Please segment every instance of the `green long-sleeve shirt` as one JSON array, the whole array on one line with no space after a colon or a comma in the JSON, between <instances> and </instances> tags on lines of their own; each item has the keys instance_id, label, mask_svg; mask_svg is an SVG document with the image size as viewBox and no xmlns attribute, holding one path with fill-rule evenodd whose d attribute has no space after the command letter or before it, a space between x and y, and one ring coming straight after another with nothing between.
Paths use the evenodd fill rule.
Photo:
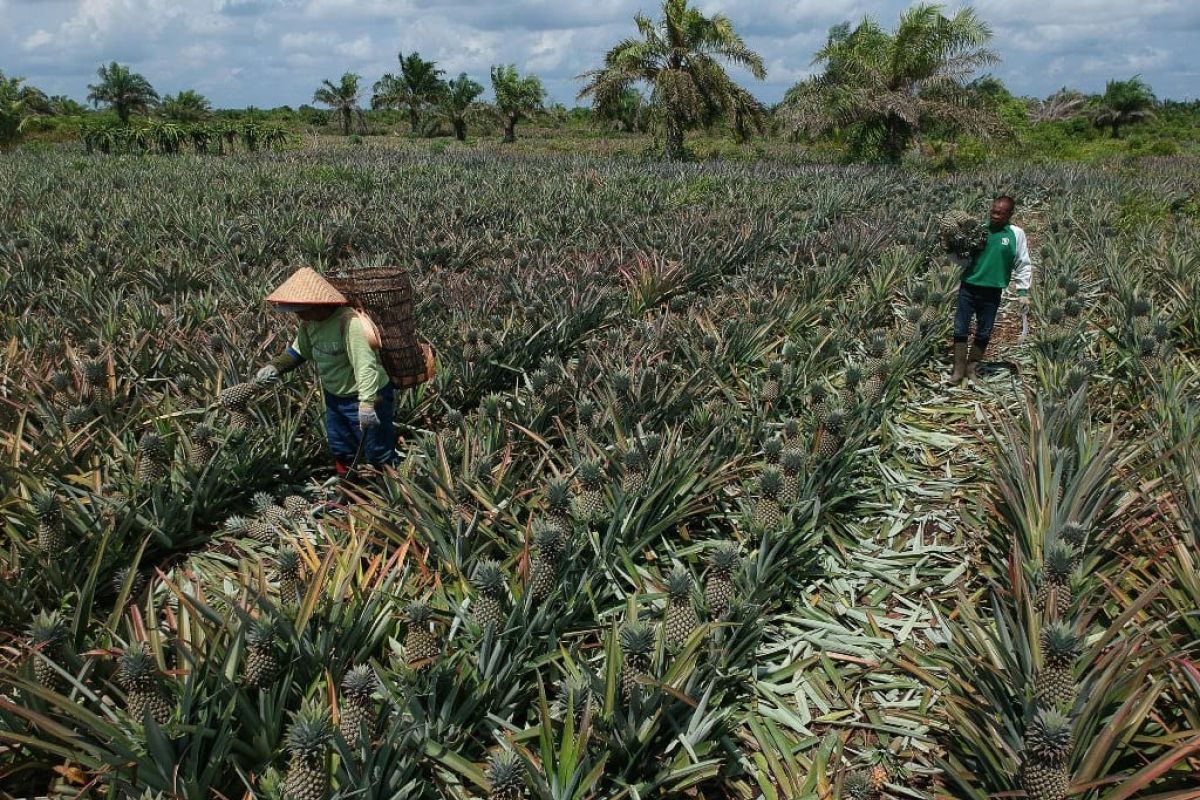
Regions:
<instances>
[{"instance_id":1,"label":"green long-sleeve shirt","mask_svg":"<svg viewBox=\"0 0 1200 800\"><path fill-rule=\"evenodd\" d=\"M338 396L356 395L361 403L372 403L389 380L377 354L368 343L361 323L352 310L344 307L337 310L326 320L301 322L298 332L287 352L303 360L312 360L315 364L324 390Z\"/></svg>"},{"instance_id":2,"label":"green long-sleeve shirt","mask_svg":"<svg viewBox=\"0 0 1200 800\"><path fill-rule=\"evenodd\" d=\"M985 248L973 258L963 275L963 282L971 285L1004 289L1012 282L1020 296L1026 294L1030 286L1032 266L1025 233L1020 227L1009 224L997 231L990 232Z\"/></svg>"}]
</instances>

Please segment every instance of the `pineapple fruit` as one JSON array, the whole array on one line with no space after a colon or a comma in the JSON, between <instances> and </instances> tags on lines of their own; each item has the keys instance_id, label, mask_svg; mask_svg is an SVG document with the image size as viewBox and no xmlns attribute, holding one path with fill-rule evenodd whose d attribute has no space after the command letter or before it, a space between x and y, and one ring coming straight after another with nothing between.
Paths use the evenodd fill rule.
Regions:
<instances>
[{"instance_id":1,"label":"pineapple fruit","mask_svg":"<svg viewBox=\"0 0 1200 800\"><path fill-rule=\"evenodd\" d=\"M620 679L623 697L628 703L638 687L639 679L648 676L654 644L654 633L650 627L640 621L624 625L619 634L619 642L623 660Z\"/></svg>"},{"instance_id":2,"label":"pineapple fruit","mask_svg":"<svg viewBox=\"0 0 1200 800\"><path fill-rule=\"evenodd\" d=\"M766 530L774 530L778 528L782 519L779 501L779 496L783 486L783 477L780 469L772 465L763 470L759 480L759 493L754 510L754 524Z\"/></svg>"},{"instance_id":3,"label":"pineapple fruit","mask_svg":"<svg viewBox=\"0 0 1200 800\"><path fill-rule=\"evenodd\" d=\"M143 484L156 483L164 479L168 471L167 467L170 456L166 441L155 432L147 431L140 437L137 448L137 460L135 472L135 476L138 482Z\"/></svg>"},{"instance_id":4,"label":"pineapple fruit","mask_svg":"<svg viewBox=\"0 0 1200 800\"><path fill-rule=\"evenodd\" d=\"M46 612L42 611L35 616L29 630L29 643L35 680L44 687L56 691L63 689L64 681L48 661L65 667L67 627L61 615L57 612Z\"/></svg>"},{"instance_id":5,"label":"pineapple fruit","mask_svg":"<svg viewBox=\"0 0 1200 800\"><path fill-rule=\"evenodd\" d=\"M472 582L476 592L473 607L474 618L479 625L484 628L501 626L504 621L504 609L507 587L504 575L499 565L493 561L484 561L479 564Z\"/></svg>"},{"instance_id":6,"label":"pineapple fruit","mask_svg":"<svg viewBox=\"0 0 1200 800\"><path fill-rule=\"evenodd\" d=\"M668 602L664 622L666 644L669 650L676 650L682 647L699 623L692 599L695 588L694 582L690 574L681 568L677 568L668 576L667 587Z\"/></svg>"},{"instance_id":7,"label":"pineapple fruit","mask_svg":"<svg viewBox=\"0 0 1200 800\"><path fill-rule=\"evenodd\" d=\"M360 740L360 732L365 732L367 743L376 736L375 726L376 718L373 705L373 696L379 685L379 679L369 665L358 665L349 670L344 677L341 685L344 701L341 707L341 715L339 729L350 748L357 749L364 740Z\"/></svg>"},{"instance_id":8,"label":"pineapple fruit","mask_svg":"<svg viewBox=\"0 0 1200 800\"><path fill-rule=\"evenodd\" d=\"M525 770L523 762L513 753L505 751L493 755L489 760L487 775L490 785L488 800L518 800L525 796Z\"/></svg>"},{"instance_id":9,"label":"pineapple fruit","mask_svg":"<svg viewBox=\"0 0 1200 800\"><path fill-rule=\"evenodd\" d=\"M116 677L118 682L126 692L126 710L133 719L139 723L143 722L147 714L159 725L165 724L171 716L171 704L159 685L157 664L148 648L144 645L138 648L127 650L120 658L119 666Z\"/></svg>"},{"instance_id":10,"label":"pineapple fruit","mask_svg":"<svg viewBox=\"0 0 1200 800\"><path fill-rule=\"evenodd\" d=\"M735 544L727 542L719 545L712 553L709 560L709 570L704 590L705 603L712 618L717 619L722 618L727 612L734 593L733 574L739 566L739 555Z\"/></svg>"},{"instance_id":11,"label":"pineapple fruit","mask_svg":"<svg viewBox=\"0 0 1200 800\"><path fill-rule=\"evenodd\" d=\"M33 505L35 514L38 520L37 533L37 544L40 551L45 554L57 553L65 547L66 541L63 526L61 507L57 498L51 493L46 492L35 496Z\"/></svg>"},{"instance_id":12,"label":"pineapple fruit","mask_svg":"<svg viewBox=\"0 0 1200 800\"><path fill-rule=\"evenodd\" d=\"M286 746L289 753L289 767L283 783L282 792L284 800L324 800L328 796L329 780L329 743L332 737L332 725L327 710L311 705L306 705L294 714L286 736Z\"/></svg>"},{"instance_id":13,"label":"pineapple fruit","mask_svg":"<svg viewBox=\"0 0 1200 800\"><path fill-rule=\"evenodd\" d=\"M1068 794L1070 780L1068 772L1072 733L1069 719L1058 711L1041 709L1037 714L1026 731L1024 741L1025 746L1020 776L1021 783L1029 800L1065 800Z\"/></svg>"},{"instance_id":14,"label":"pineapple fruit","mask_svg":"<svg viewBox=\"0 0 1200 800\"><path fill-rule=\"evenodd\" d=\"M291 546L280 547L277 553L276 573L279 589L280 604L286 606L299 604L304 596L304 588L301 573L302 566L298 552Z\"/></svg>"},{"instance_id":15,"label":"pineapple fruit","mask_svg":"<svg viewBox=\"0 0 1200 800\"><path fill-rule=\"evenodd\" d=\"M635 445L622 455L622 465L623 469L621 489L624 494L632 496L640 494L645 487L646 457L642 450Z\"/></svg>"},{"instance_id":16,"label":"pineapple fruit","mask_svg":"<svg viewBox=\"0 0 1200 800\"><path fill-rule=\"evenodd\" d=\"M416 670L423 670L429 668L440 653L440 643L435 633L431 630L432 614L425 602L415 601L406 607L407 631L404 642L404 650L408 666Z\"/></svg>"},{"instance_id":17,"label":"pineapple fruit","mask_svg":"<svg viewBox=\"0 0 1200 800\"><path fill-rule=\"evenodd\" d=\"M1069 613L1072 602L1070 580L1075 561L1075 550L1061 540L1052 540L1047 545L1043 560L1043 570L1034 604L1038 611L1050 613L1058 617L1064 617Z\"/></svg>"},{"instance_id":18,"label":"pineapple fruit","mask_svg":"<svg viewBox=\"0 0 1200 800\"><path fill-rule=\"evenodd\" d=\"M246 635L246 654L243 666L243 683L252 688L265 688L271 685L278 675L280 666L275 643L277 628L273 620L266 618L259 618L250 622Z\"/></svg>"},{"instance_id":19,"label":"pineapple fruit","mask_svg":"<svg viewBox=\"0 0 1200 800\"><path fill-rule=\"evenodd\" d=\"M582 490L578 497L577 512L581 520L588 522L598 521L602 516L605 508L602 490L604 479L604 472L599 460L590 459L583 462L579 468L580 481L582 486Z\"/></svg>"},{"instance_id":20,"label":"pineapple fruit","mask_svg":"<svg viewBox=\"0 0 1200 800\"><path fill-rule=\"evenodd\" d=\"M195 469L203 469L212 458L216 451L213 427L205 423L200 423L193 428L191 439L191 449L188 457L190 466Z\"/></svg>"},{"instance_id":21,"label":"pineapple fruit","mask_svg":"<svg viewBox=\"0 0 1200 800\"><path fill-rule=\"evenodd\" d=\"M1043 664L1037 673L1035 681L1035 694L1039 706L1044 708L1059 709L1070 706L1075 700L1076 686L1073 670L1081 650L1080 638L1063 622L1053 622L1042 629L1040 636Z\"/></svg>"},{"instance_id":22,"label":"pineapple fruit","mask_svg":"<svg viewBox=\"0 0 1200 800\"><path fill-rule=\"evenodd\" d=\"M534 599L541 601L548 597L555 586L565 541L565 537L561 528L553 522L547 520L537 523L534 531L533 542L537 551L531 562L529 585L529 589Z\"/></svg>"}]
</instances>

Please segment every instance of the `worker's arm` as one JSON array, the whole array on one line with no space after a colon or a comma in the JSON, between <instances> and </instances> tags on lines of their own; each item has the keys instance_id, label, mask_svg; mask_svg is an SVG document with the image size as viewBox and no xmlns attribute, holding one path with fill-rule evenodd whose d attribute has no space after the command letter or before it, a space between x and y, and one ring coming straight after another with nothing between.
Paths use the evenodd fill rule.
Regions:
<instances>
[{"instance_id":1,"label":"worker's arm","mask_svg":"<svg viewBox=\"0 0 1200 800\"><path fill-rule=\"evenodd\" d=\"M355 377L360 404L374 404L378 388L377 382L378 374L378 355L371 347L364 332L361 322L356 315L350 319L346 329L346 351Z\"/></svg>"},{"instance_id":2,"label":"worker's arm","mask_svg":"<svg viewBox=\"0 0 1200 800\"><path fill-rule=\"evenodd\" d=\"M1013 283L1019 297L1026 297L1031 284L1032 268L1032 263L1028 247L1027 238L1023 229L1014 228L1016 252L1013 274Z\"/></svg>"},{"instance_id":3,"label":"worker's arm","mask_svg":"<svg viewBox=\"0 0 1200 800\"><path fill-rule=\"evenodd\" d=\"M302 325L293 342L284 352L277 356L257 372L256 379L259 383L273 383L279 376L296 368L311 356L311 347Z\"/></svg>"}]
</instances>

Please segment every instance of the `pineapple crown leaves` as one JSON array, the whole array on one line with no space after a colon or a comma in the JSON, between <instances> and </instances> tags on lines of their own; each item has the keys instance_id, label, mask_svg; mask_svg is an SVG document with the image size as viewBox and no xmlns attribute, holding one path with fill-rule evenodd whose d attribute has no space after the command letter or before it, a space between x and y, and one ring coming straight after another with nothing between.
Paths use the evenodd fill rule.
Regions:
<instances>
[{"instance_id":1,"label":"pineapple crown leaves","mask_svg":"<svg viewBox=\"0 0 1200 800\"><path fill-rule=\"evenodd\" d=\"M758 486L759 490L764 497L771 499L776 499L782 487L782 473L778 467L772 466L765 467L759 477Z\"/></svg>"},{"instance_id":2,"label":"pineapple crown leaves","mask_svg":"<svg viewBox=\"0 0 1200 800\"><path fill-rule=\"evenodd\" d=\"M738 566L740 557L737 545L732 542L722 542L714 548L709 557L709 565L713 570L723 574L732 574Z\"/></svg>"},{"instance_id":3,"label":"pineapple crown leaves","mask_svg":"<svg viewBox=\"0 0 1200 800\"><path fill-rule=\"evenodd\" d=\"M1068 543L1054 538L1048 543L1044 556L1044 573L1050 580L1061 583L1067 580L1073 568L1076 551Z\"/></svg>"},{"instance_id":4,"label":"pineapple crown leaves","mask_svg":"<svg viewBox=\"0 0 1200 800\"><path fill-rule=\"evenodd\" d=\"M285 738L286 747L293 758L309 761L320 761L324 756L328 745L332 739L333 729L329 710L320 705L306 703L302 708L292 714L292 720Z\"/></svg>"},{"instance_id":5,"label":"pineapple crown leaves","mask_svg":"<svg viewBox=\"0 0 1200 800\"><path fill-rule=\"evenodd\" d=\"M192 434L192 439L197 442L207 442L211 441L214 435L214 430L212 426L207 423L199 423L193 427Z\"/></svg>"},{"instance_id":6,"label":"pineapple crown leaves","mask_svg":"<svg viewBox=\"0 0 1200 800\"><path fill-rule=\"evenodd\" d=\"M297 551L292 546L284 546L278 549L276 557L277 572L281 575L295 575L299 574L301 567L300 557Z\"/></svg>"},{"instance_id":7,"label":"pineapple crown leaves","mask_svg":"<svg viewBox=\"0 0 1200 800\"><path fill-rule=\"evenodd\" d=\"M863 375L862 369L858 366L852 364L845 369L845 384L846 388L851 390L858 386L861 382Z\"/></svg>"},{"instance_id":8,"label":"pineapple crown leaves","mask_svg":"<svg viewBox=\"0 0 1200 800\"><path fill-rule=\"evenodd\" d=\"M803 469L805 462L805 456L803 452L798 450L788 450L783 455L780 463L785 475L789 476L795 476Z\"/></svg>"},{"instance_id":9,"label":"pineapple crown leaves","mask_svg":"<svg viewBox=\"0 0 1200 800\"><path fill-rule=\"evenodd\" d=\"M273 647L278 630L278 624L272 617L259 617L248 622L245 635L247 644L252 649L263 649Z\"/></svg>"},{"instance_id":10,"label":"pineapple crown leaves","mask_svg":"<svg viewBox=\"0 0 1200 800\"><path fill-rule=\"evenodd\" d=\"M491 785L491 796L496 797L511 796L515 793L519 793L525 783L525 765L517 755L510 751L504 750L494 754L489 758L487 770L487 777Z\"/></svg>"},{"instance_id":11,"label":"pineapple crown leaves","mask_svg":"<svg viewBox=\"0 0 1200 800\"><path fill-rule=\"evenodd\" d=\"M1039 760L1055 762L1065 759L1071 748L1072 728L1069 718L1057 710L1040 708L1025 733L1025 747L1027 754Z\"/></svg>"},{"instance_id":12,"label":"pineapple crown leaves","mask_svg":"<svg viewBox=\"0 0 1200 800\"><path fill-rule=\"evenodd\" d=\"M783 362L779 360L772 360L768 365L768 373L771 378L775 380L779 380L783 377L784 366Z\"/></svg>"},{"instance_id":13,"label":"pineapple crown leaves","mask_svg":"<svg viewBox=\"0 0 1200 800\"><path fill-rule=\"evenodd\" d=\"M622 653L627 660L648 660L654 648L655 641L653 629L644 622L637 621L628 623L620 629L619 642Z\"/></svg>"},{"instance_id":14,"label":"pineapple crown leaves","mask_svg":"<svg viewBox=\"0 0 1200 800\"><path fill-rule=\"evenodd\" d=\"M427 626L431 622L433 617L432 612L428 605L422 601L418 600L412 602L405 607L405 617L410 627L423 628Z\"/></svg>"},{"instance_id":15,"label":"pineapple crown leaves","mask_svg":"<svg viewBox=\"0 0 1200 800\"><path fill-rule=\"evenodd\" d=\"M869 773L864 770L855 770L847 774L843 785L844 797L854 800L867 800L875 795Z\"/></svg>"},{"instance_id":16,"label":"pineapple crown leaves","mask_svg":"<svg viewBox=\"0 0 1200 800\"><path fill-rule=\"evenodd\" d=\"M44 521L49 521L58 518L61 514L61 506L57 497L54 493L44 491L36 493L33 499L33 509L38 518Z\"/></svg>"},{"instance_id":17,"label":"pineapple crown leaves","mask_svg":"<svg viewBox=\"0 0 1200 800\"><path fill-rule=\"evenodd\" d=\"M784 444L782 439L776 436L766 441L763 446L764 454L767 460L771 462L778 461L783 451Z\"/></svg>"},{"instance_id":18,"label":"pineapple crown leaves","mask_svg":"<svg viewBox=\"0 0 1200 800\"><path fill-rule=\"evenodd\" d=\"M1060 533L1060 539L1074 547L1078 547L1082 545L1086 536L1087 530L1086 526L1079 522L1075 521L1070 521L1065 524Z\"/></svg>"},{"instance_id":19,"label":"pineapple crown leaves","mask_svg":"<svg viewBox=\"0 0 1200 800\"><path fill-rule=\"evenodd\" d=\"M570 505L571 491L569 482L563 478L553 478L548 482L546 492L547 502L550 509L560 513L566 513L569 509Z\"/></svg>"},{"instance_id":20,"label":"pineapple crown leaves","mask_svg":"<svg viewBox=\"0 0 1200 800\"><path fill-rule=\"evenodd\" d=\"M1139 349L1142 354L1152 354L1158 349L1158 340L1154 335L1149 334L1139 337Z\"/></svg>"},{"instance_id":21,"label":"pineapple crown leaves","mask_svg":"<svg viewBox=\"0 0 1200 800\"><path fill-rule=\"evenodd\" d=\"M662 446L662 435L655 433L651 433L643 436L641 447L648 458L652 458L658 454Z\"/></svg>"},{"instance_id":22,"label":"pineapple crown leaves","mask_svg":"<svg viewBox=\"0 0 1200 800\"><path fill-rule=\"evenodd\" d=\"M1062 666L1072 664L1079 655L1082 649L1081 639L1065 622L1057 621L1044 626L1040 634L1040 641L1046 663Z\"/></svg>"},{"instance_id":23,"label":"pineapple crown leaves","mask_svg":"<svg viewBox=\"0 0 1200 800\"><path fill-rule=\"evenodd\" d=\"M622 455L622 464L625 470L631 472L640 472L644 470L646 465L646 457L644 452L638 447L634 446L627 450Z\"/></svg>"},{"instance_id":24,"label":"pineapple crown leaves","mask_svg":"<svg viewBox=\"0 0 1200 800\"><path fill-rule=\"evenodd\" d=\"M32 646L49 647L59 643L65 639L67 632L66 624L61 614L57 611L40 611L34 618L29 629L29 639Z\"/></svg>"},{"instance_id":25,"label":"pineapple crown leaves","mask_svg":"<svg viewBox=\"0 0 1200 800\"><path fill-rule=\"evenodd\" d=\"M563 530L559 525L551 520L541 519L534 522L533 531L533 544L541 553L549 555L560 553L565 543Z\"/></svg>"},{"instance_id":26,"label":"pineapple crown leaves","mask_svg":"<svg viewBox=\"0 0 1200 800\"><path fill-rule=\"evenodd\" d=\"M227 533L236 535L245 532L249 522L246 518L236 515L226 518L223 525L224 529Z\"/></svg>"},{"instance_id":27,"label":"pineapple crown leaves","mask_svg":"<svg viewBox=\"0 0 1200 800\"><path fill-rule=\"evenodd\" d=\"M479 563L472 579L472 583L478 592L489 595L501 595L505 588L505 576L498 563L494 561L488 560Z\"/></svg>"},{"instance_id":28,"label":"pineapple crown leaves","mask_svg":"<svg viewBox=\"0 0 1200 800\"><path fill-rule=\"evenodd\" d=\"M624 394L630 392L632 387L632 376L630 372L626 370L619 370L612 375L612 389L618 394Z\"/></svg>"},{"instance_id":29,"label":"pineapple crown leaves","mask_svg":"<svg viewBox=\"0 0 1200 800\"><path fill-rule=\"evenodd\" d=\"M354 667L347 671L343 678L341 685L342 691L347 697L360 702L366 701L379 688L379 680L375 672L369 665L363 664Z\"/></svg>"},{"instance_id":30,"label":"pineapple crown leaves","mask_svg":"<svg viewBox=\"0 0 1200 800\"><path fill-rule=\"evenodd\" d=\"M257 513L261 513L275 504L275 498L271 493L263 491L258 491L252 497L251 502L253 507Z\"/></svg>"},{"instance_id":31,"label":"pineapple crown leaves","mask_svg":"<svg viewBox=\"0 0 1200 800\"><path fill-rule=\"evenodd\" d=\"M882 358L885 354L887 350L887 341L886 334L882 331L877 331L872 333L868 340L866 348L869 355L876 359Z\"/></svg>"},{"instance_id":32,"label":"pineapple crown leaves","mask_svg":"<svg viewBox=\"0 0 1200 800\"><path fill-rule=\"evenodd\" d=\"M587 459L580 463L578 467L578 473L581 481L585 488L592 491L600 489L605 477L603 468L598 459Z\"/></svg>"},{"instance_id":33,"label":"pineapple crown leaves","mask_svg":"<svg viewBox=\"0 0 1200 800\"><path fill-rule=\"evenodd\" d=\"M689 602L695 587L694 581L690 573L681 567L677 567L667 576L666 585L666 591L671 601L675 603L685 603Z\"/></svg>"}]
</instances>

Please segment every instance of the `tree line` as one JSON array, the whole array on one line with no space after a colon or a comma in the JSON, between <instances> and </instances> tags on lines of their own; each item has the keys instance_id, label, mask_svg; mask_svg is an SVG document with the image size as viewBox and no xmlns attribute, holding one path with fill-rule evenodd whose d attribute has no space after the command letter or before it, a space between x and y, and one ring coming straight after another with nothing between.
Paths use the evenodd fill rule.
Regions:
<instances>
[{"instance_id":1,"label":"tree line","mask_svg":"<svg viewBox=\"0 0 1200 800\"><path fill-rule=\"evenodd\" d=\"M820 71L790 88L782 102L769 109L730 77L729 67L742 67L759 81L767 76L762 57L747 46L724 14L706 15L686 0L663 0L657 20L640 13L633 18L637 34L608 49L601 65L576 77L583 83L576 100L591 100L591 114L615 128L661 133L666 158L684 158L686 132L724 122L738 143L769 131L801 142L834 135L845 141L852 157L896 161L924 135L1002 137L1008 130L995 79L977 74L1001 59L988 45L993 36L989 25L969 6L947 16L939 4L919 4L906 9L890 32L872 18L833 27L812 62ZM458 140L466 140L469 126L500 121L505 142L515 141L518 122L545 110L546 91L537 75L521 74L513 64L492 66L489 76L495 102L481 102L485 87L464 72L448 80L438 64L415 53L399 53L399 68L374 82L368 103L372 110L394 109L406 115L411 133L420 134L445 123ZM100 68L86 98L93 106L111 109L125 128L136 114L176 123L197 124L213 117L211 102L192 89L160 97L146 78L115 62ZM1091 97L1066 89L1029 107L1030 120L1052 120L1081 115L1116 138L1127 125L1153 117L1157 101L1151 88L1139 77L1110 81L1102 95ZM49 97L18 79L0 77L0 145L17 140L31 116L81 114L85 107L66 97ZM336 80L323 80L311 100L325 107L344 135L366 131L363 77L348 71Z\"/></svg>"}]
</instances>

